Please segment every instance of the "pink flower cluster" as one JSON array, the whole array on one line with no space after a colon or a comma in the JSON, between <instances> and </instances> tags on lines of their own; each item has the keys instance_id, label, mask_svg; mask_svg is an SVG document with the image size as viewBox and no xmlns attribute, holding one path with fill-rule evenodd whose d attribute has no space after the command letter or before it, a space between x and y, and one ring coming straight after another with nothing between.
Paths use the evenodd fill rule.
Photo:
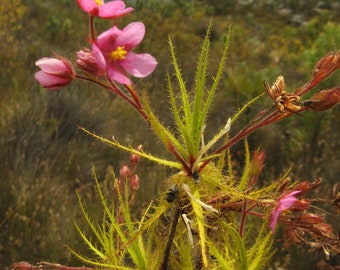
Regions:
<instances>
[{"instance_id":1,"label":"pink flower cluster","mask_svg":"<svg viewBox=\"0 0 340 270\"><path fill-rule=\"evenodd\" d=\"M145 25L141 22L133 22L121 29L114 25L109 29L91 40L90 43L92 50L87 48L79 51L77 54L77 67L85 74L85 79L88 80L94 76L99 78L104 76L109 80L128 86L132 85L130 76L141 78L145 77L152 73L157 66L157 62L154 57L146 53L142 54L134 53L133 50L143 39L145 34ZM53 89L59 89L71 83L74 78L84 78L76 73L72 65L67 59L57 56L57 58L43 58L37 61L36 65L42 69L35 73L35 78L44 88ZM91 29L91 36L95 37L93 22L93 17L98 17L106 19L115 19L131 12L133 8L127 7L123 1L111 1L106 3L102 0L77 0L77 3L81 9L90 15Z\"/></svg>"}]
</instances>

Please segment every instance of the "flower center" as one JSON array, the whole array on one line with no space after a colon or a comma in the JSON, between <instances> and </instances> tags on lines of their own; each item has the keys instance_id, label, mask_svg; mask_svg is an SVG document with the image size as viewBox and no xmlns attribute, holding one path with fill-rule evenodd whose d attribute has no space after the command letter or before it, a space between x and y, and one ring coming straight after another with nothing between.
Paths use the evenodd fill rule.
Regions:
<instances>
[{"instance_id":1,"label":"flower center","mask_svg":"<svg viewBox=\"0 0 340 270\"><path fill-rule=\"evenodd\" d=\"M101 5L103 4L103 1L101 0L95 0L96 5L100 6Z\"/></svg>"},{"instance_id":2,"label":"flower center","mask_svg":"<svg viewBox=\"0 0 340 270\"><path fill-rule=\"evenodd\" d=\"M111 59L116 61L119 60L124 60L126 58L127 52L124 48L124 46L119 46L119 48L118 46L114 52L113 50L110 54L110 57Z\"/></svg>"}]
</instances>

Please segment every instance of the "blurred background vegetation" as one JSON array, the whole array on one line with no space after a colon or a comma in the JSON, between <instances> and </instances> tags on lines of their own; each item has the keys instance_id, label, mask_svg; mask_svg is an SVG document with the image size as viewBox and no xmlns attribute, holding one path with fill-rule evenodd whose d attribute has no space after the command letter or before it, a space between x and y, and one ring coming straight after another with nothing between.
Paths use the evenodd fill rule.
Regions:
<instances>
[{"instance_id":1,"label":"blurred background vegetation","mask_svg":"<svg viewBox=\"0 0 340 270\"><path fill-rule=\"evenodd\" d=\"M67 251L65 243L81 252L82 246L73 224L74 218L81 222L81 215L75 195L76 188L90 203L93 213L100 207L95 202L91 167L95 166L99 178L109 182L111 169L118 173L119 167L128 162L128 155L98 142L79 131L77 125L109 138L113 135L120 141L135 145L143 144L145 150L164 157L168 154L163 151L155 137L139 116L114 96L85 82L76 82L61 91L48 91L41 89L32 76L37 69L34 64L37 59L51 55L52 50L74 60L75 51L85 46L88 33L87 15L79 10L75 2L70 0L48 1L26 0L5 0L0 3L0 60L1 64L0 85L0 269L7 267L13 262L23 260L31 262L48 261L71 265L81 265ZM168 37L172 37L187 84L191 85L201 39L209 20L213 20L211 71L216 69L227 27L232 26L232 34L229 58L225 77L216 98L207 127L207 136L214 133L239 106L264 91L263 80L274 81L279 74L284 75L289 92L308 80L314 65L320 57L330 51L339 49L340 39L340 1L328 0L285 0L281 1L267 0L168 0L139 0L126 2L135 8L135 12L119 21L119 26L135 20L141 20L147 25L146 39L137 50L153 54L159 62L157 70L148 78L137 81L137 88L147 91L153 106L162 120L170 126L171 118L168 107L165 73L172 71L168 50ZM297 116L252 134L248 140L253 148L260 146L266 153L266 167L261 182L275 181L287 168L294 164L291 175L294 180L314 180L317 176L325 179L321 190L324 196L331 196L332 185L339 182L340 168L340 120L339 116L340 106L322 114L311 112L302 116ZM138 171L140 178L139 205L145 205L151 197L156 195L161 183L172 172L143 160ZM272 268L281 267L288 269L313 269L322 262L322 253L319 257L300 249L281 250L283 243L277 242L278 255L273 258ZM271 104L270 98L264 97L259 103L251 108L239 123L232 128L235 132L258 111ZM232 149L236 168L242 165L242 142ZM339 85L340 80L338 71L320 87L324 88ZM111 22L99 22L98 31L109 28Z\"/></svg>"}]
</instances>

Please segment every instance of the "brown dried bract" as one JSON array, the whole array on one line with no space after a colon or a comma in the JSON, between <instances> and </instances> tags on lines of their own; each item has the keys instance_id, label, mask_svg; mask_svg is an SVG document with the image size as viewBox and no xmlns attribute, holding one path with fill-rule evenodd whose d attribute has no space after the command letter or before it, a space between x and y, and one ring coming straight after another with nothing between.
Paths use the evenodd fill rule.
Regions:
<instances>
[{"instance_id":1,"label":"brown dried bract","mask_svg":"<svg viewBox=\"0 0 340 270\"><path fill-rule=\"evenodd\" d=\"M300 96L293 94L295 93L289 93L285 91L285 87L284 78L281 74L272 85L271 87L268 82L264 82L265 89L269 96L271 97L275 104L279 112L284 113L286 112L297 113L301 110L301 106L297 104L300 100Z\"/></svg>"}]
</instances>

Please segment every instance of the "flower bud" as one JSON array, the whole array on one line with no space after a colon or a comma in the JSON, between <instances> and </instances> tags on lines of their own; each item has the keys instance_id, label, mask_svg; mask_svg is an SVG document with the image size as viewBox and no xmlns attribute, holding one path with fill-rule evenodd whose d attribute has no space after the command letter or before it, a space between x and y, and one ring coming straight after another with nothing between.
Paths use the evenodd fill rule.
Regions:
<instances>
[{"instance_id":1,"label":"flower bud","mask_svg":"<svg viewBox=\"0 0 340 270\"><path fill-rule=\"evenodd\" d=\"M316 223L318 224L314 224L313 227L314 230L313 231L318 233L323 236L329 238L334 238L333 228L330 224L324 223Z\"/></svg>"},{"instance_id":2,"label":"flower bud","mask_svg":"<svg viewBox=\"0 0 340 270\"><path fill-rule=\"evenodd\" d=\"M312 78L313 80L318 82L330 75L333 72L338 68L340 67L340 51L336 51L338 52L331 52L326 55L319 60L319 61L316 65L313 71Z\"/></svg>"},{"instance_id":3,"label":"flower bud","mask_svg":"<svg viewBox=\"0 0 340 270\"><path fill-rule=\"evenodd\" d=\"M105 72L104 70L100 69L96 62L94 55L92 50L85 48L84 49L77 52L77 58L76 63L79 68L85 72L93 75L97 77L103 76Z\"/></svg>"},{"instance_id":4,"label":"flower bud","mask_svg":"<svg viewBox=\"0 0 340 270\"><path fill-rule=\"evenodd\" d=\"M293 244L299 244L303 241L300 238L300 237L297 231L293 229L287 229L285 232L286 236L293 242L295 243Z\"/></svg>"},{"instance_id":5,"label":"flower bud","mask_svg":"<svg viewBox=\"0 0 340 270\"><path fill-rule=\"evenodd\" d=\"M300 216L300 221L304 223L310 224L314 224L321 223L323 222L323 218L320 216L315 214L309 213L305 213Z\"/></svg>"},{"instance_id":6,"label":"flower bud","mask_svg":"<svg viewBox=\"0 0 340 270\"><path fill-rule=\"evenodd\" d=\"M251 174L255 175L259 175L261 173L264 166L265 151L258 151L258 150L254 152L253 157L251 161Z\"/></svg>"},{"instance_id":7,"label":"flower bud","mask_svg":"<svg viewBox=\"0 0 340 270\"><path fill-rule=\"evenodd\" d=\"M126 166L123 166L120 170L120 178L121 180L125 180L129 178L130 174L130 169L129 167L125 165Z\"/></svg>"},{"instance_id":8,"label":"flower bud","mask_svg":"<svg viewBox=\"0 0 340 270\"><path fill-rule=\"evenodd\" d=\"M138 175L135 174L130 180L129 183L130 188L134 190L138 190L139 188L139 179Z\"/></svg>"},{"instance_id":9,"label":"flower bud","mask_svg":"<svg viewBox=\"0 0 340 270\"><path fill-rule=\"evenodd\" d=\"M27 262L23 261L14 263L11 265L11 269L18 270L33 270L35 267Z\"/></svg>"},{"instance_id":10,"label":"flower bud","mask_svg":"<svg viewBox=\"0 0 340 270\"><path fill-rule=\"evenodd\" d=\"M307 109L310 108L316 111L323 111L328 109L334 106L338 103L340 102L340 88L338 87L336 88L329 89L327 90L323 90L319 92L313 96L308 100L304 101L303 104Z\"/></svg>"},{"instance_id":11,"label":"flower bud","mask_svg":"<svg viewBox=\"0 0 340 270\"><path fill-rule=\"evenodd\" d=\"M301 200L296 200L292 206L290 208L291 211L302 211L306 210L309 206L310 205L310 201L305 199L299 199Z\"/></svg>"},{"instance_id":12,"label":"flower bud","mask_svg":"<svg viewBox=\"0 0 340 270\"><path fill-rule=\"evenodd\" d=\"M137 164L139 162L140 158L141 157L137 154L132 153L130 156L130 162L133 164ZM135 149L140 152L142 149L142 145L140 145Z\"/></svg>"},{"instance_id":13,"label":"flower bud","mask_svg":"<svg viewBox=\"0 0 340 270\"><path fill-rule=\"evenodd\" d=\"M35 72L35 78L44 88L51 89L58 89L63 87L69 84L75 77L75 73L72 64L66 59L56 54L57 58L49 58L45 57L38 60L35 64L41 68L41 71Z\"/></svg>"},{"instance_id":14,"label":"flower bud","mask_svg":"<svg viewBox=\"0 0 340 270\"><path fill-rule=\"evenodd\" d=\"M300 183L295 186L294 185L294 190L301 190L300 196L301 195L306 194L308 192L315 189L316 188L323 182L322 178L317 178L316 180L311 183L307 181L304 181Z\"/></svg>"}]
</instances>

